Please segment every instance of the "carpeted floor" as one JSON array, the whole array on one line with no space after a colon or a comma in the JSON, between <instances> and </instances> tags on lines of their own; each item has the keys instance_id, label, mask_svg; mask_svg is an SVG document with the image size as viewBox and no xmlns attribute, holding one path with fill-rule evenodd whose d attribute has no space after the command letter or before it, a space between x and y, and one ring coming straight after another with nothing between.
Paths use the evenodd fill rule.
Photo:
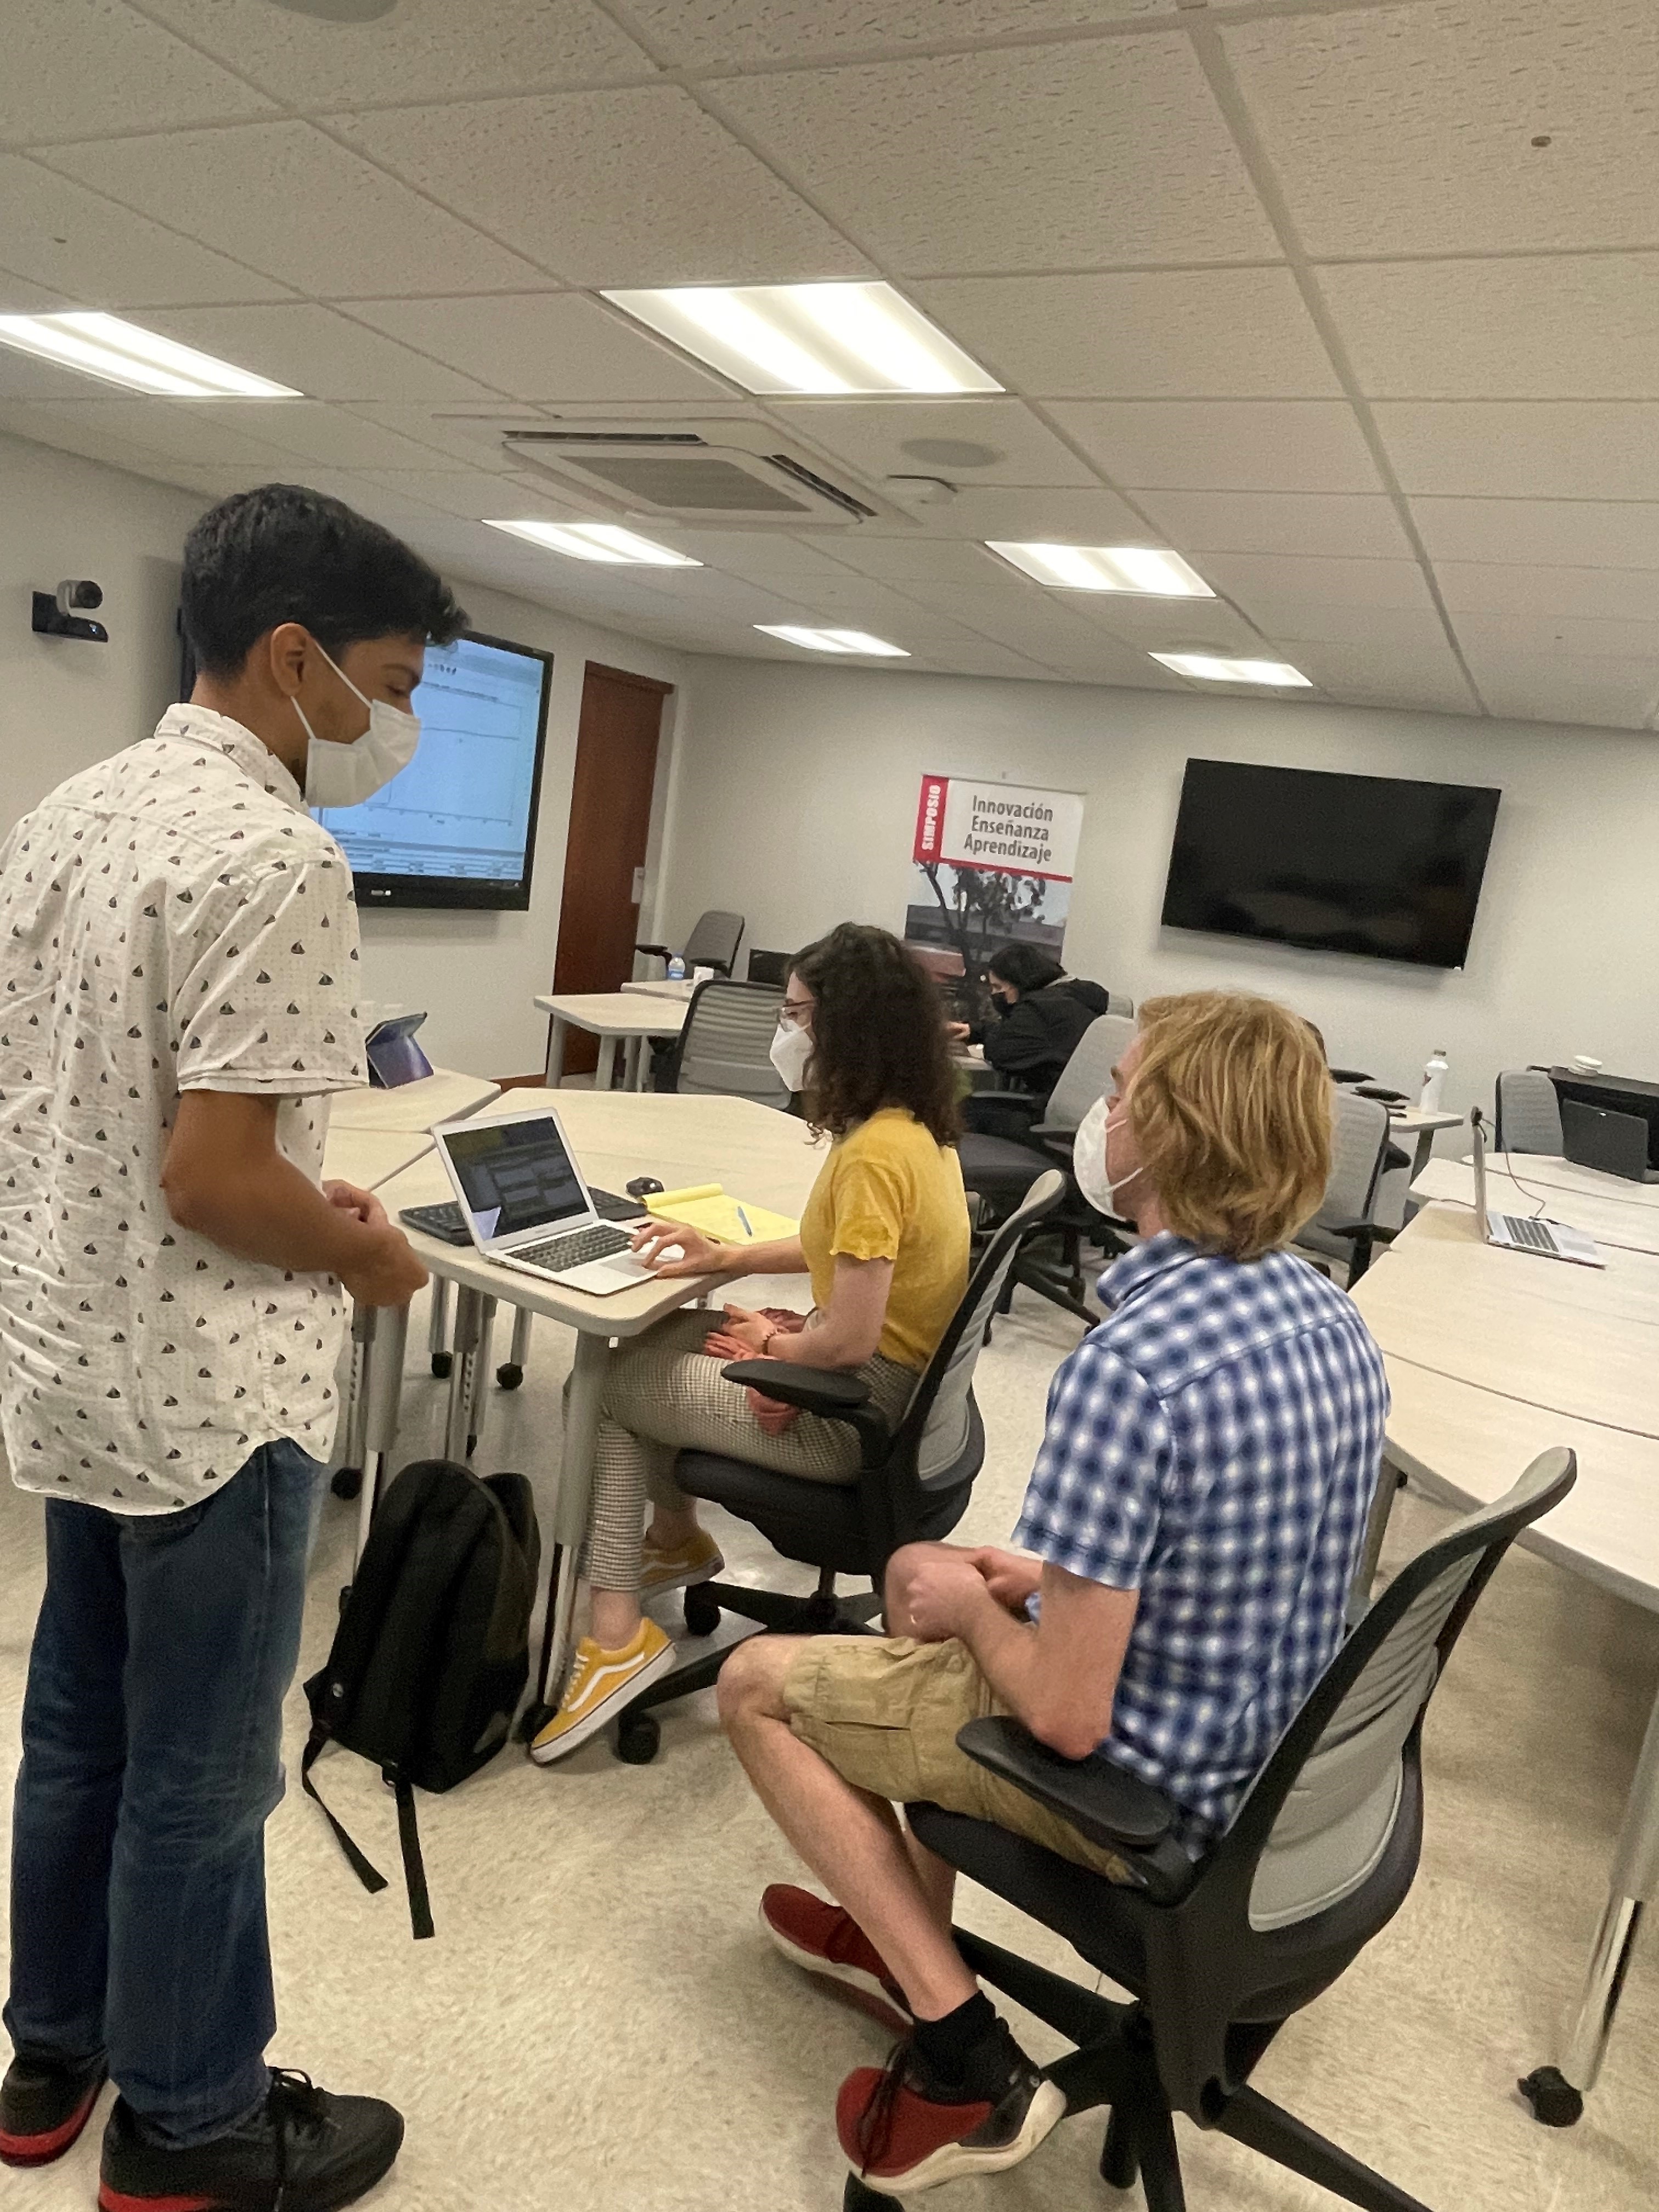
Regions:
<instances>
[{"instance_id":1,"label":"carpeted floor","mask_svg":"<svg viewBox=\"0 0 1659 2212\"><path fill-rule=\"evenodd\" d=\"M600 1740L550 1772L509 1752L461 1791L422 1807L439 1937L412 1944L399 1889L366 1897L296 1787L270 1824L269 1863L282 2025L271 2057L333 2087L385 2094L409 2117L405 2154L373 2203L404 2212L834 2212L843 2183L830 2114L847 2070L884 2056L883 2032L805 1987L759 1938L754 1905L766 1881L792 1876L793 1859L746 1790L705 1698L666 1711L657 1764L624 1768ZM1659 1622L1524 1554L1506 1562L1464 1639L1427 1729L1428 1839L1408 1904L1341 1984L1289 2027L1259 2069L1257 2083L1441 2212L1610 2212L1659 2199L1659 1972L1650 1948L1637 1956L1603 2081L1576 2130L1540 2129L1515 2096L1515 2076L1553 2055L1598 1910L1612 1838L1659 1670ZM1024 1293L979 1368L990 1456L963 1535L1006 1539L1039 1434L1046 1383L1078 1329ZM1073 2212L1119 2201L1098 2180L1099 2120L1066 2123L1028 2164L1001 2179L939 2191L939 2212ZM9 1773L41 1565L38 1503L0 1485L0 1754ZM555 1462L568 1339L543 1324L521 1392L492 1396L480 1465L522 1467L543 1481ZM1334 2200L1182 2124L1192 2212L1303 2212ZM362 1763L337 1756L323 1769L330 1800L389 1873L397 1862L391 1800ZM4 2203L17 2212L66 2212L94 2201L97 2126L68 2160L41 2175L7 2174ZM314 1565L305 1667L327 1648L356 1510L328 1500ZM964 1891L962 1917L1054 1964L1071 1954L982 1893ZM428 1376L417 1311L404 1444L429 1449L443 1392ZM750 1579L785 1579L757 1538L722 1522L732 1565ZM1410 1497L1396 1510L1388 1559L1424 1541L1441 1516ZM297 1765L303 1705L290 1698L289 1761ZM1028 2022L1030 2047L1047 2057L1057 2042Z\"/></svg>"}]
</instances>

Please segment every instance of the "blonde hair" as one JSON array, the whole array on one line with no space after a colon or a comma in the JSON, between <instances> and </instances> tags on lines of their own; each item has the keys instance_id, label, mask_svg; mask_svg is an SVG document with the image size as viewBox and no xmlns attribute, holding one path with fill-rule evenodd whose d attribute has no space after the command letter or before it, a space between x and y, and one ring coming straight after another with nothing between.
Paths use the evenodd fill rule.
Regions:
<instances>
[{"instance_id":1,"label":"blonde hair","mask_svg":"<svg viewBox=\"0 0 1659 2212\"><path fill-rule=\"evenodd\" d=\"M1128 1121L1169 1229L1198 1245L1248 1262L1286 1241L1320 1206L1330 1170L1332 1086L1322 1047L1312 1025L1282 1005L1253 994L1206 991L1152 999L1139 1009L1140 1054L1124 1097Z\"/></svg>"}]
</instances>

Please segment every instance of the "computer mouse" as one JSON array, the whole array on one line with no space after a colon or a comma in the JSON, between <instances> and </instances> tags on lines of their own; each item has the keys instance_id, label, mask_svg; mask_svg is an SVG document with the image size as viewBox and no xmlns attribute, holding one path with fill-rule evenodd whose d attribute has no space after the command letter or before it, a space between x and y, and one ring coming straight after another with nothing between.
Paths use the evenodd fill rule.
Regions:
<instances>
[{"instance_id":1,"label":"computer mouse","mask_svg":"<svg viewBox=\"0 0 1659 2212\"><path fill-rule=\"evenodd\" d=\"M665 1187L659 1179L643 1175L630 1180L625 1185L626 1193L629 1197L641 1200L662 1192Z\"/></svg>"}]
</instances>

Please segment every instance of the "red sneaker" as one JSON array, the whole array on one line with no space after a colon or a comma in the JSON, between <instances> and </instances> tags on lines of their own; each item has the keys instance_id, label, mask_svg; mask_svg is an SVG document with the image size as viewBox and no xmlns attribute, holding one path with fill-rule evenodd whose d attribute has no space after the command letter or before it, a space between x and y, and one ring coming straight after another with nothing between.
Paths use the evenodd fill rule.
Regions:
<instances>
[{"instance_id":1,"label":"red sneaker","mask_svg":"<svg viewBox=\"0 0 1659 2212\"><path fill-rule=\"evenodd\" d=\"M107 2069L103 2057L79 2063L23 2056L15 2057L0 2084L0 2162L17 2167L49 2164L67 2152L82 2132L98 2100Z\"/></svg>"},{"instance_id":2,"label":"red sneaker","mask_svg":"<svg viewBox=\"0 0 1659 2212\"><path fill-rule=\"evenodd\" d=\"M1065 2095L1023 2052L1000 2019L994 2031L975 2047L961 2081L946 2085L932 2076L911 2043L898 2045L886 2069L860 2068L843 2081L836 2103L837 2132L844 2154L868 2187L880 2194L903 2196L969 2175L997 2173L1024 2160L1042 2142L1066 2112Z\"/></svg>"},{"instance_id":3,"label":"red sneaker","mask_svg":"<svg viewBox=\"0 0 1659 2212\"><path fill-rule=\"evenodd\" d=\"M759 1911L761 1926L783 1955L807 1972L836 1984L857 2003L895 2033L907 2035L915 2024L902 1990L882 1958L849 1913L794 1885L771 1885L763 1892Z\"/></svg>"}]
</instances>

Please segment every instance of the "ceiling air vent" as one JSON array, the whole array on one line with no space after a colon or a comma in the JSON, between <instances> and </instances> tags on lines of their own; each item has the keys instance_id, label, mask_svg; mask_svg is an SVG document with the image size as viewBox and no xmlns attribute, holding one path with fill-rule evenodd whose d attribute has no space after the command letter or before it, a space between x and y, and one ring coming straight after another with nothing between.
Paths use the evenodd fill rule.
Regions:
<instances>
[{"instance_id":1,"label":"ceiling air vent","mask_svg":"<svg viewBox=\"0 0 1659 2212\"><path fill-rule=\"evenodd\" d=\"M912 519L865 486L855 489L824 472L834 465L805 450L770 423L758 418L700 421L670 428L607 422L556 428L508 428L502 446L515 461L634 516L672 519L700 524L787 528L845 527L876 520L907 521Z\"/></svg>"}]
</instances>

